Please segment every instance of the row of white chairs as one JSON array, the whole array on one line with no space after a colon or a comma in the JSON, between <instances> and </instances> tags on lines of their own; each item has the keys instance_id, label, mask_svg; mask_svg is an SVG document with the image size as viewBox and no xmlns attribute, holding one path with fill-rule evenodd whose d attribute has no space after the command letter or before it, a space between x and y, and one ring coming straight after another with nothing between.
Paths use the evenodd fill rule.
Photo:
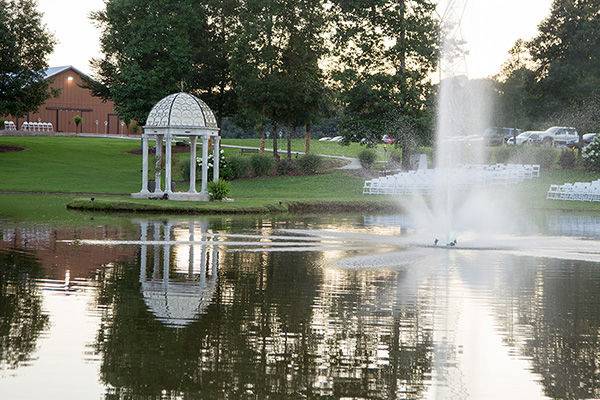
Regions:
<instances>
[{"instance_id":1,"label":"row of white chairs","mask_svg":"<svg viewBox=\"0 0 600 400\"><path fill-rule=\"evenodd\" d=\"M54 128L52 123L42 122L24 122L21 127L21 130L25 131L42 132L50 132L54 131Z\"/></svg>"},{"instance_id":2,"label":"row of white chairs","mask_svg":"<svg viewBox=\"0 0 600 400\"><path fill-rule=\"evenodd\" d=\"M11 121L4 121L4 129L10 131L17 131L15 123Z\"/></svg>"},{"instance_id":3,"label":"row of white chairs","mask_svg":"<svg viewBox=\"0 0 600 400\"><path fill-rule=\"evenodd\" d=\"M500 185L516 184L528 180L538 178L540 174L540 165L501 164L494 165L469 165L448 169L433 169L404 172L371 180L364 181L363 193L369 195L404 195L416 193L426 193L431 192L437 187L444 185L450 185L456 188L475 186Z\"/></svg>"},{"instance_id":4,"label":"row of white chairs","mask_svg":"<svg viewBox=\"0 0 600 400\"><path fill-rule=\"evenodd\" d=\"M584 182L566 183L562 185L551 185L546 198L552 200L573 201L600 202L600 179L592 182Z\"/></svg>"}]
</instances>

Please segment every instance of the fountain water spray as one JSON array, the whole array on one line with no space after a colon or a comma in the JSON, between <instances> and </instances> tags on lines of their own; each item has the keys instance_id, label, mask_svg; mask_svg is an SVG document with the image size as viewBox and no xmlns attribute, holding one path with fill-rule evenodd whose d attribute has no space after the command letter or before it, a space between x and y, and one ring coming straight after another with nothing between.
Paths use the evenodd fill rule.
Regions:
<instances>
[{"instance_id":1,"label":"fountain water spray","mask_svg":"<svg viewBox=\"0 0 600 400\"><path fill-rule=\"evenodd\" d=\"M432 186L426 196L417 195L403 201L411 219L417 228L427 233L423 239L432 242L437 237L442 244L456 244L458 231L485 230L485 226L493 226L501 221L497 209L493 209L494 198L489 194L485 185L469 184L471 170L464 166L485 164L487 159L486 146L482 135L486 128L490 126L490 117L493 107L488 83L483 80L469 80L467 76L467 66L460 27L466 1L451 1L443 16L441 53L440 58L440 76L437 121L435 167Z\"/></svg>"}]
</instances>

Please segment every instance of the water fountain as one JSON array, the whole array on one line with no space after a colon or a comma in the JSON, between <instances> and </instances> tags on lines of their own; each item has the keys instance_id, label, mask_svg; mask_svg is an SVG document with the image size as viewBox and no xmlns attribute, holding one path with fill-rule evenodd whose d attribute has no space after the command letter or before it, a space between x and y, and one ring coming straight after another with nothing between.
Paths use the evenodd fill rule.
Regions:
<instances>
[{"instance_id":1,"label":"water fountain","mask_svg":"<svg viewBox=\"0 0 600 400\"><path fill-rule=\"evenodd\" d=\"M510 220L505 214L510 196L507 194L508 184L518 182L518 177L513 181L505 180L502 174L498 180L493 170L484 166L487 161L487 149L482 134L489 125L493 106L486 83L468 79L468 70L464 52L460 47L463 42L460 28L465 2L455 1L445 10L442 28L443 38L441 47L437 129L435 148L435 169L430 172L431 186L426 194L415 192L412 196L404 197L399 200L409 214L415 227L424 235L423 239L430 243L456 247L460 232L482 233L499 232ZM495 194L499 185L503 193L503 202L497 202Z\"/></svg>"}]
</instances>

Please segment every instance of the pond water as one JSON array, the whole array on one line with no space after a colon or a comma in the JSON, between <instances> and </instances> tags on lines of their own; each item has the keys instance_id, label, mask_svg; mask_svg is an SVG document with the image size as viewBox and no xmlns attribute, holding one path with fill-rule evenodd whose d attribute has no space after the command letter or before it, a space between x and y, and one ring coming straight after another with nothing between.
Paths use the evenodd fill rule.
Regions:
<instances>
[{"instance_id":1,"label":"pond water","mask_svg":"<svg viewBox=\"0 0 600 400\"><path fill-rule=\"evenodd\" d=\"M524 246L433 249L406 244L410 231L403 216L308 217L291 220L240 218L156 218L122 217L107 225L67 225L0 221L0 399L307 399L324 398L373 399L587 399L600 397L600 250L600 217L576 214L555 214L535 218L535 226L522 227L527 236L511 235L510 242L522 242ZM575 242L578 250L568 252Z\"/></svg>"}]
</instances>

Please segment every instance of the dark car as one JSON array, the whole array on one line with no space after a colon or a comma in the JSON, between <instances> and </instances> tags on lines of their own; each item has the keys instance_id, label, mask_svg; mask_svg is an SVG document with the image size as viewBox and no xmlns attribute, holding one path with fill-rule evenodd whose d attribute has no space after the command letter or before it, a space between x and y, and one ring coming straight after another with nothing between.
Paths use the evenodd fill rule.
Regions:
<instances>
[{"instance_id":1,"label":"dark car","mask_svg":"<svg viewBox=\"0 0 600 400\"><path fill-rule=\"evenodd\" d=\"M495 127L492 127L487 129L484 133L484 139L485 143L489 146L498 146L506 143L509 139L519 135L523 132L519 129L515 128Z\"/></svg>"}]
</instances>

